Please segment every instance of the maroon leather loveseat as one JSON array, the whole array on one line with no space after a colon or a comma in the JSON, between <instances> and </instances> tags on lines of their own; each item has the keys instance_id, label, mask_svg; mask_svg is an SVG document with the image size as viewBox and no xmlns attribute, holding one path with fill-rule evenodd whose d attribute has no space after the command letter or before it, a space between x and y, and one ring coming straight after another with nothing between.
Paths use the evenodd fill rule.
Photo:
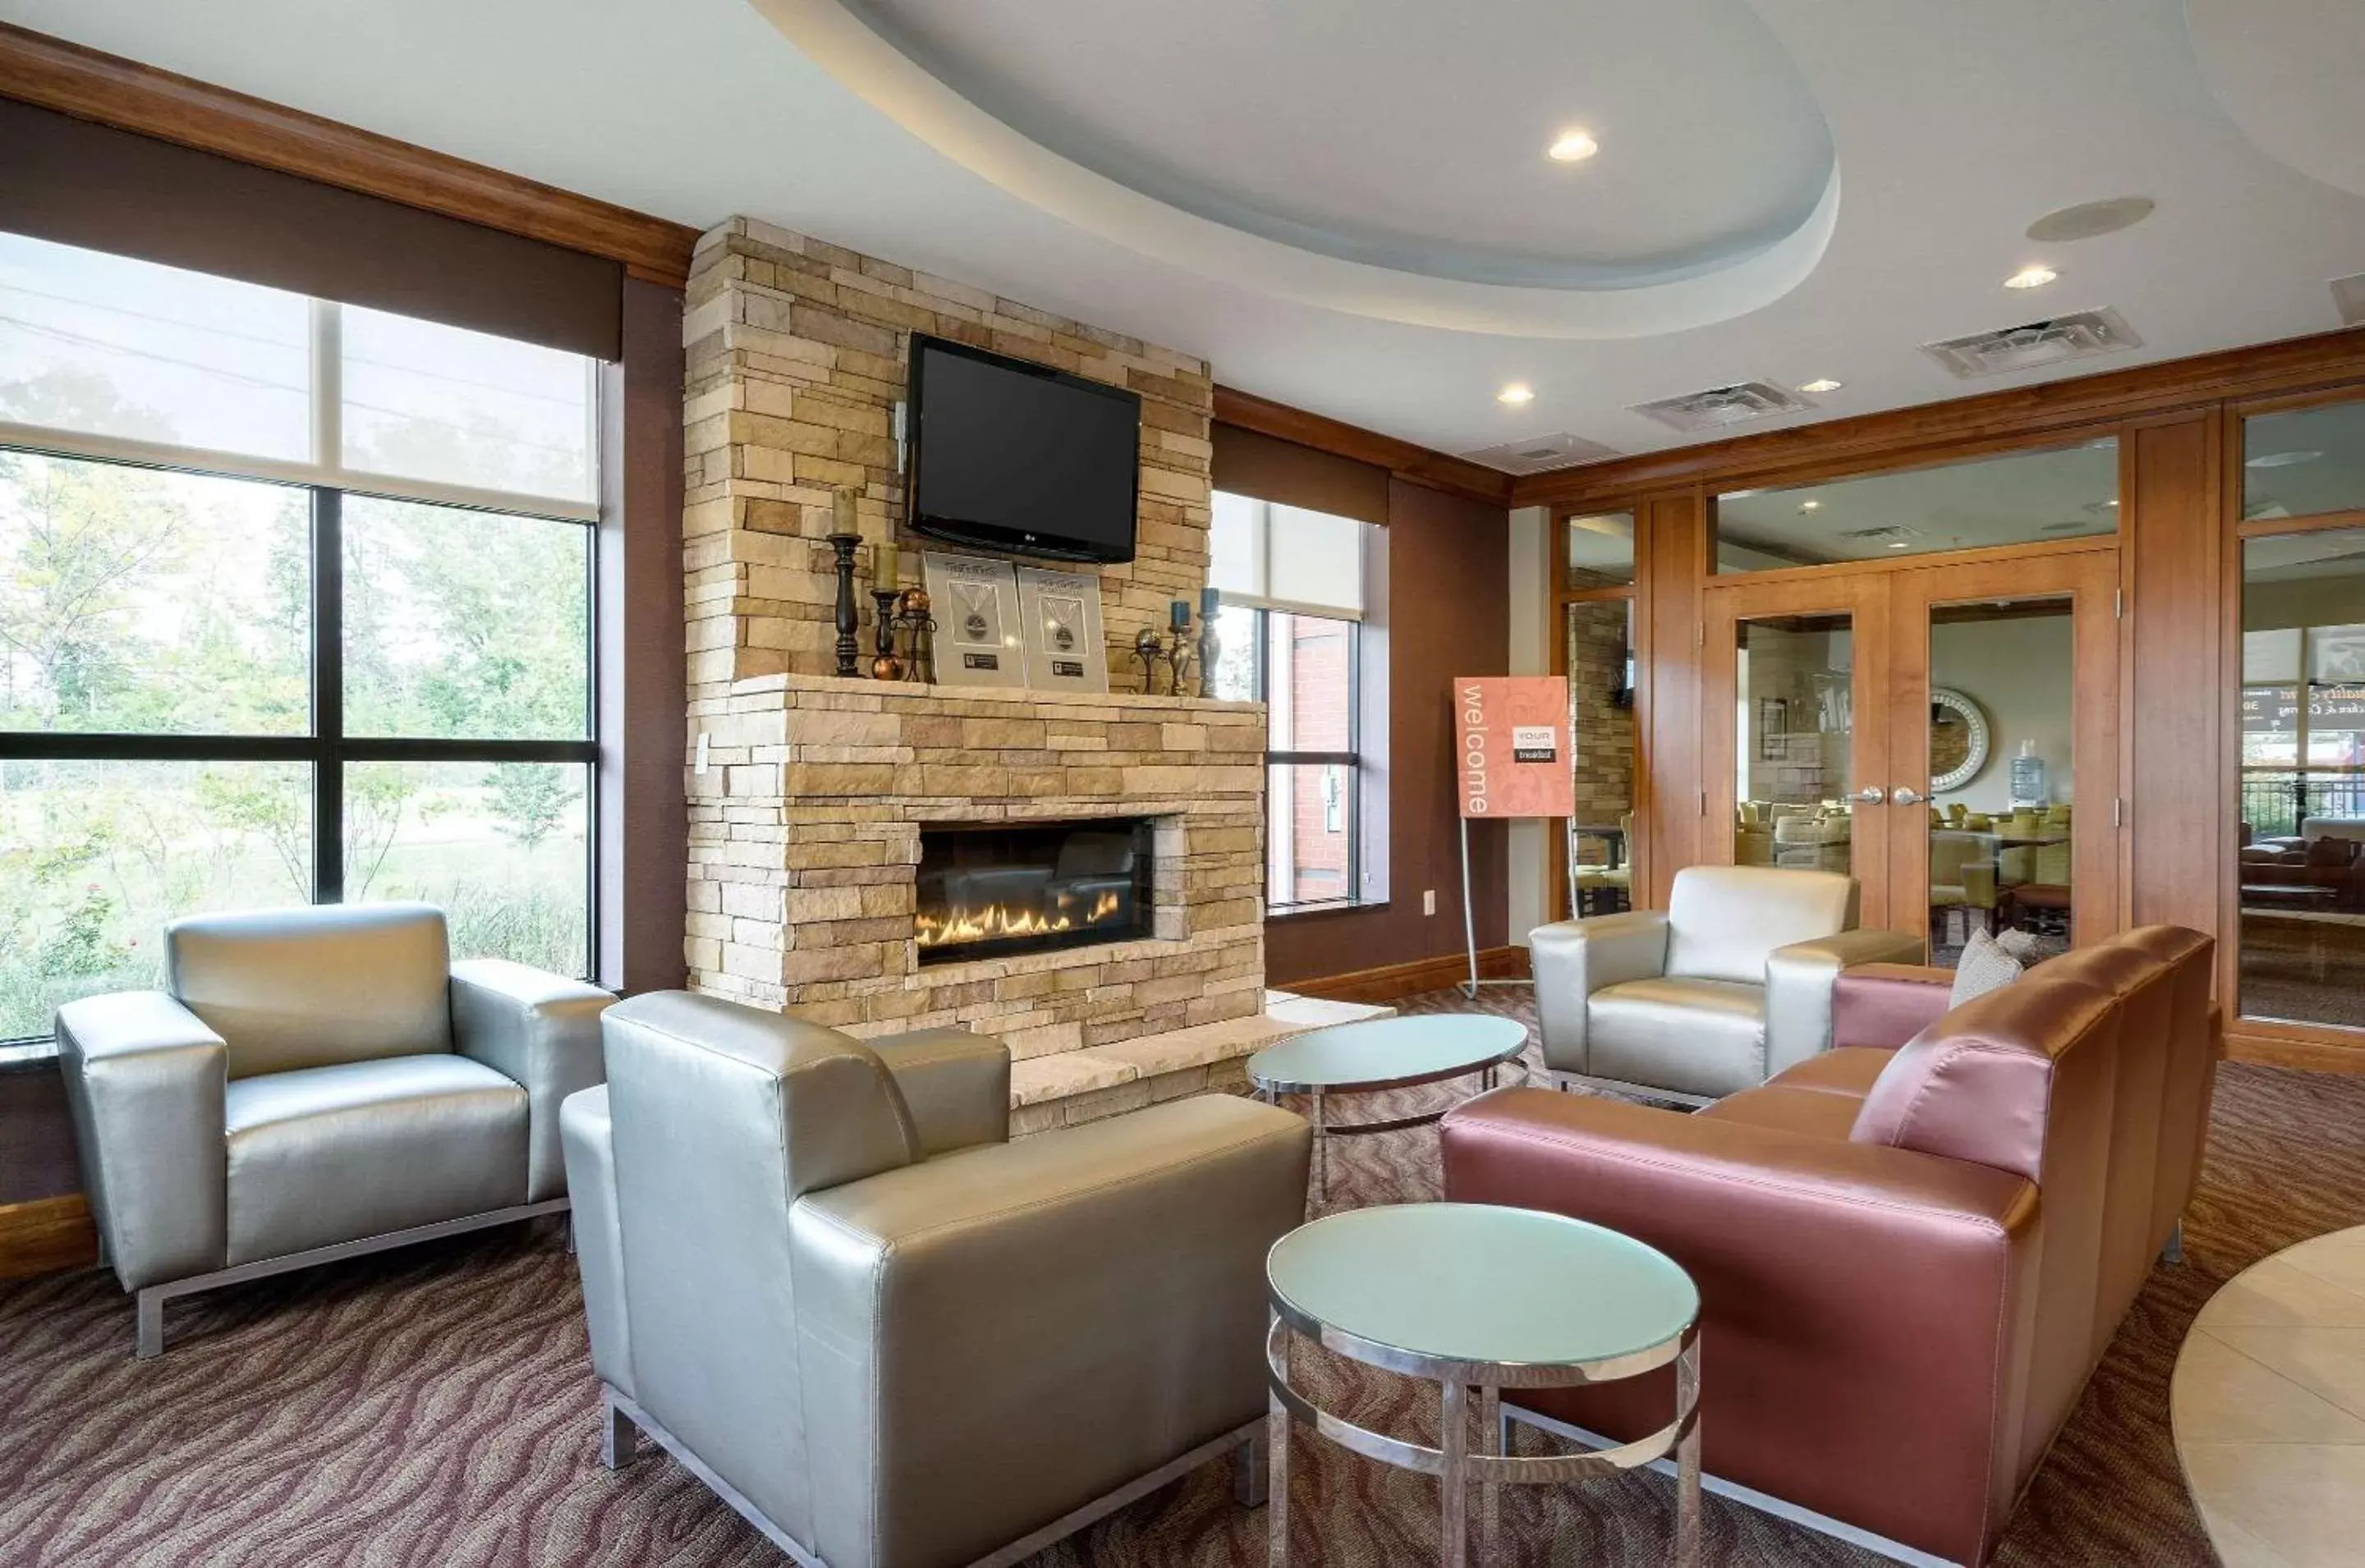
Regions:
<instances>
[{"instance_id":1,"label":"maroon leather loveseat","mask_svg":"<svg viewBox=\"0 0 2365 1568\"><path fill-rule=\"evenodd\" d=\"M2213 942L2187 929L2151 926L2057 958L1951 1013L1944 972L1879 967L1839 980L1835 1047L1694 1114L1538 1089L1508 1089L1473 1100L1442 1124L1447 1197L1541 1208L1600 1223L1653 1244L1690 1271L1703 1294L1703 1448L1706 1472L1956 1563L1981 1564L2158 1254L2173 1238L2198 1172L2219 1041L2210 997ZM1516 1394L1543 1415L1621 1441L1657 1428L1672 1406L1668 1383Z\"/></svg>"}]
</instances>

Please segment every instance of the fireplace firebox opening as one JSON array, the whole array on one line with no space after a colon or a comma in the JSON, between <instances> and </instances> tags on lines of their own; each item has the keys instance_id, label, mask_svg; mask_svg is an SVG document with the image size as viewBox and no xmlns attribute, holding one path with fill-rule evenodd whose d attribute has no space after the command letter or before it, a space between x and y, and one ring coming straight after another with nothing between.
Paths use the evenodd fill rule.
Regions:
<instances>
[{"instance_id":1,"label":"fireplace firebox opening","mask_svg":"<svg viewBox=\"0 0 2365 1568\"><path fill-rule=\"evenodd\" d=\"M1152 935L1153 829L1149 818L1101 818L1052 823L928 826L922 827L915 933L919 964L929 965L1144 938Z\"/></svg>"}]
</instances>

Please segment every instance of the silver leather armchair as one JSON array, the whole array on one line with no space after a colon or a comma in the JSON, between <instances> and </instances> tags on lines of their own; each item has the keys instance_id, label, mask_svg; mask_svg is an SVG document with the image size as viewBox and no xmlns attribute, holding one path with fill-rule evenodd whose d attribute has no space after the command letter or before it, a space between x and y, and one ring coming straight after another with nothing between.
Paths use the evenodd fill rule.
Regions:
<instances>
[{"instance_id":1,"label":"silver leather armchair","mask_svg":"<svg viewBox=\"0 0 2365 1568\"><path fill-rule=\"evenodd\" d=\"M629 1464L645 1433L806 1568L935 1568L1016 1562L1156 1485L1232 1450L1247 1501L1261 1500L1265 1252L1303 1218L1311 1129L1292 1114L1229 1096L1202 1096L1007 1143L1008 1053L997 1041L949 1029L871 1043L721 1000L669 991L622 1002L603 1018L609 1082L571 1097L562 1113L595 1372L604 1386L607 1463Z\"/></svg>"},{"instance_id":2,"label":"silver leather armchair","mask_svg":"<svg viewBox=\"0 0 2365 1568\"><path fill-rule=\"evenodd\" d=\"M182 919L165 930L168 991L118 993L74 1001L58 1010L56 1031L84 1179L106 1260L137 1301L137 1354L162 1351L163 1302L176 1295L567 1207L558 1116L564 1099L602 1078L598 1017L613 999L600 989L498 959L450 963L444 916L431 905L323 905Z\"/></svg>"},{"instance_id":3,"label":"silver leather armchair","mask_svg":"<svg viewBox=\"0 0 2365 1568\"><path fill-rule=\"evenodd\" d=\"M1903 932L1855 929L1857 884L1846 875L1818 871L1736 866L1686 868L1675 877L1667 912L1632 912L1550 924L1530 933L1530 951L1546 1067L1565 1088L1572 1081L1700 1105L1753 1086L1832 1045L1832 989L1841 969L1858 963L1922 961L1923 942Z\"/></svg>"}]
</instances>

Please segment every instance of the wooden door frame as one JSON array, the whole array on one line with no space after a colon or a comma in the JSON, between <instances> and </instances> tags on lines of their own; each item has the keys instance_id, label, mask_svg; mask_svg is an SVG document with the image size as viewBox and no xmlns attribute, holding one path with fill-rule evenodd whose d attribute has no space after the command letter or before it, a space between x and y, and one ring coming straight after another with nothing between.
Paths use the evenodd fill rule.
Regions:
<instances>
[{"instance_id":1,"label":"wooden door frame","mask_svg":"<svg viewBox=\"0 0 2365 1568\"><path fill-rule=\"evenodd\" d=\"M1712 579L1705 588L1700 643L1701 731L1699 745L1703 777L1698 808L1709 830L1703 863L1732 863L1739 763L1736 726L1738 627L1744 622L1799 615L1850 616L1854 660L1850 775L1844 792L1851 798L1866 787L1887 788L1889 721L1882 705L1889 681L1888 666L1894 640L1891 617L1891 574L1859 572L1758 582L1744 575ZM1860 923L1875 928L1889 924L1892 874L1888 863L1888 834L1859 834L1851 827L1851 868L1860 886ZM1880 821L1860 805L1857 823Z\"/></svg>"},{"instance_id":2,"label":"wooden door frame","mask_svg":"<svg viewBox=\"0 0 2365 1568\"><path fill-rule=\"evenodd\" d=\"M1930 613L1935 607L1976 601L2071 597L2073 620L2071 667L2072 767L2078 795L2072 841L2072 946L2088 946L2123 929L2125 902L2120 847L2124 823L2121 702L2120 566L2115 540L2099 547L2015 560L1900 564L1895 577L1888 743L1891 760L1887 812L1892 903L1927 927L1929 804L1928 735ZM1909 788L1920 798L1910 807L1896 806L1895 794Z\"/></svg>"}]
</instances>

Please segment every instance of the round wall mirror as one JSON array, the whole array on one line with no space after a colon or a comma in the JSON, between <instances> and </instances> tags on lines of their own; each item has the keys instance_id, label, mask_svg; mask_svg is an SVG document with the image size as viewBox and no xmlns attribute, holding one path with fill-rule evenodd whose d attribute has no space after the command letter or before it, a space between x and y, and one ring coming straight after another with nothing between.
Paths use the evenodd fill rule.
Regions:
<instances>
[{"instance_id":1,"label":"round wall mirror","mask_svg":"<svg viewBox=\"0 0 2365 1568\"><path fill-rule=\"evenodd\" d=\"M1976 778L1989 758L1990 737L1987 716L1971 698L1952 689L1933 689L1931 693L1930 759L1931 792L1934 794L1960 789Z\"/></svg>"}]
</instances>

